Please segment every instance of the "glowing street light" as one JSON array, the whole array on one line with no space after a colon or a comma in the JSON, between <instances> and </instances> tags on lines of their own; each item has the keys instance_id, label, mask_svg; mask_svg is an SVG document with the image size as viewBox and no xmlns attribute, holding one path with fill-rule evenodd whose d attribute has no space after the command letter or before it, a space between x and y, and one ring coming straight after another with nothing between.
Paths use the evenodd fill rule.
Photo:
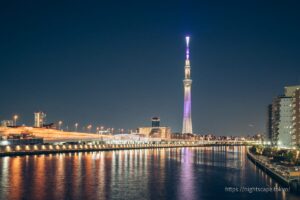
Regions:
<instances>
[{"instance_id":1,"label":"glowing street light","mask_svg":"<svg viewBox=\"0 0 300 200\"><path fill-rule=\"evenodd\" d=\"M277 142L278 146L281 146L282 142L281 144L281 141L279 141Z\"/></svg>"},{"instance_id":2,"label":"glowing street light","mask_svg":"<svg viewBox=\"0 0 300 200\"><path fill-rule=\"evenodd\" d=\"M58 122L59 128L59 130L61 130L61 126L63 122L61 121Z\"/></svg>"},{"instance_id":3,"label":"glowing street light","mask_svg":"<svg viewBox=\"0 0 300 200\"><path fill-rule=\"evenodd\" d=\"M88 125L87 128L89 131L90 133L91 131L92 125Z\"/></svg>"},{"instance_id":4,"label":"glowing street light","mask_svg":"<svg viewBox=\"0 0 300 200\"><path fill-rule=\"evenodd\" d=\"M14 115L13 117L14 121L14 126L17 126L17 123L18 115Z\"/></svg>"},{"instance_id":5,"label":"glowing street light","mask_svg":"<svg viewBox=\"0 0 300 200\"><path fill-rule=\"evenodd\" d=\"M78 125L80 124L76 123L75 124L75 131L76 133L78 129Z\"/></svg>"}]
</instances>

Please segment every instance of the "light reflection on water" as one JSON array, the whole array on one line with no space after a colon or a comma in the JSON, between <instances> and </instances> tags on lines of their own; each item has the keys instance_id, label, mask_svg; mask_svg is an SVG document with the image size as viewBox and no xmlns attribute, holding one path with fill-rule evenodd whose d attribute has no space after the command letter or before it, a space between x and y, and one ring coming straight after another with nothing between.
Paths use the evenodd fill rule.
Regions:
<instances>
[{"instance_id":1,"label":"light reflection on water","mask_svg":"<svg viewBox=\"0 0 300 200\"><path fill-rule=\"evenodd\" d=\"M277 183L260 170L247 159L244 147L205 147L135 150L80 153L15 157L6 157L0 158L0 199L82 199L86 200L91 199L181 199L185 200L202 199L296 199L298 198L288 193L281 192L273 193L230 193L224 191L225 187L237 187L241 186L250 187L274 187Z\"/></svg>"}]
</instances>

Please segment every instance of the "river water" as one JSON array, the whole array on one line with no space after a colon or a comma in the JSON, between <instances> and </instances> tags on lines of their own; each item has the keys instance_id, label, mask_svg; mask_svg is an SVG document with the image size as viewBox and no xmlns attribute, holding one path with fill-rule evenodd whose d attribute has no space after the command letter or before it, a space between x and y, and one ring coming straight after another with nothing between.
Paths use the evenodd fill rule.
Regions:
<instances>
[{"instance_id":1,"label":"river water","mask_svg":"<svg viewBox=\"0 0 300 200\"><path fill-rule=\"evenodd\" d=\"M49 200L64 199L79 199L83 200L96 199L124 199L128 200L151 199L173 199L183 200L210 199L214 200L221 199L262 199L266 200L277 199L300 199L300 198L285 191L286 187L281 189L277 183L248 160L245 147L207 147L152 149L93 152L77 153L67 153L48 155L5 157L0 158L0 199L26 199L30 200L41 199Z\"/></svg>"}]
</instances>

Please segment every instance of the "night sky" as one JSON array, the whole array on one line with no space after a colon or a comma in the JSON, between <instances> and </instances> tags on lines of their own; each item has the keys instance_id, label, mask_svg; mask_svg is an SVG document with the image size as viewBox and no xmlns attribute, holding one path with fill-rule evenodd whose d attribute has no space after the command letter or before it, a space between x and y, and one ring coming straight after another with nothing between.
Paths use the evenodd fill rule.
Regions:
<instances>
[{"instance_id":1,"label":"night sky","mask_svg":"<svg viewBox=\"0 0 300 200\"><path fill-rule=\"evenodd\" d=\"M283 86L300 84L300 5L296 1L223 1L71 1L7 1L0 2L0 56L1 78L0 119L10 119L14 113L20 115L20 124L33 125L33 112L41 110L47 113L47 122L55 122L62 120L71 127L76 121L81 125L91 124L117 128L134 129L140 126L148 126L152 116L159 116L163 125L171 126L174 131L181 131L183 106L183 88L185 49L184 37L188 33L191 37L190 48L193 85L192 86L192 112L194 133L214 133L218 135L246 135L265 130L267 104L271 102L273 97L283 93Z\"/></svg>"}]
</instances>

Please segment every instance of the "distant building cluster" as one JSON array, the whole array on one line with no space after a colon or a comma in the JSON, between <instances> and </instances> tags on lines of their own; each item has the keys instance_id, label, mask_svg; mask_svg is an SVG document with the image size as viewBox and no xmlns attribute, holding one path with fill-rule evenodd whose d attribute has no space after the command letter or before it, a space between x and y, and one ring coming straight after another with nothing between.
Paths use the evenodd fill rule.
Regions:
<instances>
[{"instance_id":1,"label":"distant building cluster","mask_svg":"<svg viewBox=\"0 0 300 200\"><path fill-rule=\"evenodd\" d=\"M13 120L2 120L1 122L1 126L4 127L9 127L14 126L14 124Z\"/></svg>"},{"instance_id":2,"label":"distant building cluster","mask_svg":"<svg viewBox=\"0 0 300 200\"><path fill-rule=\"evenodd\" d=\"M267 117L268 115L267 124L267 136L268 138L274 146L285 147L289 148L296 147L300 147L300 85L295 86L289 86L285 87L284 95L281 95L273 99L272 104L268 105L268 110Z\"/></svg>"},{"instance_id":3,"label":"distant building cluster","mask_svg":"<svg viewBox=\"0 0 300 200\"><path fill-rule=\"evenodd\" d=\"M172 133L171 135L171 139L180 140L184 140L203 141L262 141L262 136L261 134L257 134L253 136L218 136L211 134L199 135L201 134L194 134L186 133L188 134L176 133Z\"/></svg>"},{"instance_id":4,"label":"distant building cluster","mask_svg":"<svg viewBox=\"0 0 300 200\"><path fill-rule=\"evenodd\" d=\"M40 128L47 127L50 126L46 124L46 114L43 112L39 111L34 113L34 126L32 127ZM2 120L1 122L1 126L4 127L16 127L17 125L17 123L18 115L14 115L13 118L14 119ZM50 125L52 125L51 123Z\"/></svg>"}]
</instances>

